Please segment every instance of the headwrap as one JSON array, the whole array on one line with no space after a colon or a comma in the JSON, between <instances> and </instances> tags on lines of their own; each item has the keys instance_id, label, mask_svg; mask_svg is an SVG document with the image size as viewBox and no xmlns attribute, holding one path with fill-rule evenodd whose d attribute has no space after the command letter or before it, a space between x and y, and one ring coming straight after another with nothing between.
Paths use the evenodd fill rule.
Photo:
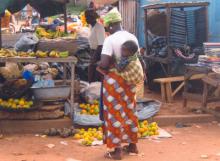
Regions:
<instances>
[{"instance_id":1,"label":"headwrap","mask_svg":"<svg viewBox=\"0 0 220 161\"><path fill-rule=\"evenodd\" d=\"M114 23L123 21L122 20L122 17L120 13L117 8L114 8L108 12L104 17L104 24L107 28L110 24Z\"/></svg>"}]
</instances>

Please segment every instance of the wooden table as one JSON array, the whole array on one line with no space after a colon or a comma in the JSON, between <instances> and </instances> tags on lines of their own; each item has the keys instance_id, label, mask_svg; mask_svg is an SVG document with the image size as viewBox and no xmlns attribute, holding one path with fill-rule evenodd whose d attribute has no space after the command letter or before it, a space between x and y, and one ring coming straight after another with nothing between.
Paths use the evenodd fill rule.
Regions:
<instances>
[{"instance_id":1,"label":"wooden table","mask_svg":"<svg viewBox=\"0 0 220 161\"><path fill-rule=\"evenodd\" d=\"M71 118L74 111L74 89L75 71L75 66L77 62L77 58L76 57L58 58L44 58L26 57L6 57L0 57L0 63L8 62L23 63L39 63L43 62L54 63L62 63L64 67L64 78L63 76L64 83L67 83L67 78L66 71L67 65L70 65L71 69L71 78L70 82L71 89L70 100L69 100L71 107Z\"/></svg>"},{"instance_id":2,"label":"wooden table","mask_svg":"<svg viewBox=\"0 0 220 161\"><path fill-rule=\"evenodd\" d=\"M184 85L183 100L183 107L186 107L187 105L187 101L190 100L196 100L201 102L202 100L202 94L198 94L190 93L189 90L189 82L192 76L193 78L193 75L198 74L206 74L203 76L209 75L207 74L211 73L211 69L207 67L203 66L193 65L186 65L184 78L184 82L185 86Z\"/></svg>"},{"instance_id":3,"label":"wooden table","mask_svg":"<svg viewBox=\"0 0 220 161\"><path fill-rule=\"evenodd\" d=\"M212 109L208 109L207 106L208 103L220 101L219 88L220 90L220 75L218 74L212 74L214 75L210 75L202 79L204 84L203 96L202 101L202 110L206 112L211 113L219 117L220 117L220 113L213 110Z\"/></svg>"}]
</instances>

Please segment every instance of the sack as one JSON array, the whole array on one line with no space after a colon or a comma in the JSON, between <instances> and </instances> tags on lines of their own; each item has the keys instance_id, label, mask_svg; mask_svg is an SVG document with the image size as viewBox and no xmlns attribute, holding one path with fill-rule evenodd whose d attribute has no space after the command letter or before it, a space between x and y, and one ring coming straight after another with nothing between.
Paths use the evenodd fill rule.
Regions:
<instances>
[{"instance_id":1,"label":"sack","mask_svg":"<svg viewBox=\"0 0 220 161\"><path fill-rule=\"evenodd\" d=\"M81 92L80 92L83 99L88 103L93 103L94 100L98 100L100 99L101 83L102 82L96 82L89 84L89 86L81 90Z\"/></svg>"},{"instance_id":2,"label":"sack","mask_svg":"<svg viewBox=\"0 0 220 161\"><path fill-rule=\"evenodd\" d=\"M1 67L0 70L0 74L6 79L16 79L20 77L21 77L21 71L18 66L17 63L10 62L6 62L6 66L5 67Z\"/></svg>"},{"instance_id":3,"label":"sack","mask_svg":"<svg viewBox=\"0 0 220 161\"><path fill-rule=\"evenodd\" d=\"M34 50L35 47L39 41L39 40L35 34L29 34L31 33L27 34L26 34L21 37L16 43L14 48L15 48L16 51L22 51L26 52L30 50Z\"/></svg>"}]
</instances>

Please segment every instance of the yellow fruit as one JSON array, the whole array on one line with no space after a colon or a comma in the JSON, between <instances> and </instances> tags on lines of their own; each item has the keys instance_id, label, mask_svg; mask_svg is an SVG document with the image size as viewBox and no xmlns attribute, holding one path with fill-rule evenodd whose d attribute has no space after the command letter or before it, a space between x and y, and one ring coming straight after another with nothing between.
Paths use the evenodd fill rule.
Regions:
<instances>
[{"instance_id":1,"label":"yellow fruit","mask_svg":"<svg viewBox=\"0 0 220 161\"><path fill-rule=\"evenodd\" d=\"M151 130L152 131L154 132L158 130L157 127L152 127Z\"/></svg>"},{"instance_id":2,"label":"yellow fruit","mask_svg":"<svg viewBox=\"0 0 220 161\"><path fill-rule=\"evenodd\" d=\"M84 139L81 143L84 145L87 145L87 143Z\"/></svg>"},{"instance_id":3,"label":"yellow fruit","mask_svg":"<svg viewBox=\"0 0 220 161\"><path fill-rule=\"evenodd\" d=\"M152 126L158 127L156 126L158 126L156 122L152 122L151 125Z\"/></svg>"},{"instance_id":4,"label":"yellow fruit","mask_svg":"<svg viewBox=\"0 0 220 161\"><path fill-rule=\"evenodd\" d=\"M28 102L29 106L33 106L33 101L30 101Z\"/></svg>"},{"instance_id":5,"label":"yellow fruit","mask_svg":"<svg viewBox=\"0 0 220 161\"><path fill-rule=\"evenodd\" d=\"M7 101L9 102L13 102L13 99L12 98Z\"/></svg>"},{"instance_id":6,"label":"yellow fruit","mask_svg":"<svg viewBox=\"0 0 220 161\"><path fill-rule=\"evenodd\" d=\"M87 114L87 111L83 109L81 112L81 114Z\"/></svg>"},{"instance_id":7,"label":"yellow fruit","mask_svg":"<svg viewBox=\"0 0 220 161\"><path fill-rule=\"evenodd\" d=\"M23 107L23 108L28 109L31 107L27 104L26 103Z\"/></svg>"},{"instance_id":8,"label":"yellow fruit","mask_svg":"<svg viewBox=\"0 0 220 161\"><path fill-rule=\"evenodd\" d=\"M88 141L86 145L89 146L93 145L92 144L92 141Z\"/></svg>"},{"instance_id":9,"label":"yellow fruit","mask_svg":"<svg viewBox=\"0 0 220 161\"><path fill-rule=\"evenodd\" d=\"M82 138L81 137L79 134L75 134L73 138L78 140Z\"/></svg>"},{"instance_id":10,"label":"yellow fruit","mask_svg":"<svg viewBox=\"0 0 220 161\"><path fill-rule=\"evenodd\" d=\"M148 125L148 121L146 120L144 121L143 122L144 125Z\"/></svg>"},{"instance_id":11,"label":"yellow fruit","mask_svg":"<svg viewBox=\"0 0 220 161\"><path fill-rule=\"evenodd\" d=\"M17 108L16 104L12 104L11 108L12 106L12 109L16 109Z\"/></svg>"},{"instance_id":12,"label":"yellow fruit","mask_svg":"<svg viewBox=\"0 0 220 161\"><path fill-rule=\"evenodd\" d=\"M103 136L102 135L98 135L97 139L100 141L103 140Z\"/></svg>"},{"instance_id":13,"label":"yellow fruit","mask_svg":"<svg viewBox=\"0 0 220 161\"><path fill-rule=\"evenodd\" d=\"M20 106L24 106L25 105L25 101L24 100L20 100L19 103Z\"/></svg>"},{"instance_id":14,"label":"yellow fruit","mask_svg":"<svg viewBox=\"0 0 220 161\"><path fill-rule=\"evenodd\" d=\"M93 142L94 141L94 137L91 137L90 136L89 141Z\"/></svg>"},{"instance_id":15,"label":"yellow fruit","mask_svg":"<svg viewBox=\"0 0 220 161\"><path fill-rule=\"evenodd\" d=\"M143 126L144 132L148 131L148 127L146 125L144 128Z\"/></svg>"},{"instance_id":16,"label":"yellow fruit","mask_svg":"<svg viewBox=\"0 0 220 161\"><path fill-rule=\"evenodd\" d=\"M139 128L139 132L142 133L144 132L144 128Z\"/></svg>"},{"instance_id":17,"label":"yellow fruit","mask_svg":"<svg viewBox=\"0 0 220 161\"><path fill-rule=\"evenodd\" d=\"M97 105L98 103L99 105L99 101L98 100L94 100L93 103Z\"/></svg>"},{"instance_id":18,"label":"yellow fruit","mask_svg":"<svg viewBox=\"0 0 220 161\"><path fill-rule=\"evenodd\" d=\"M144 132L142 135L142 137L147 137L148 136L148 132Z\"/></svg>"},{"instance_id":19,"label":"yellow fruit","mask_svg":"<svg viewBox=\"0 0 220 161\"><path fill-rule=\"evenodd\" d=\"M94 114L94 110L92 108L90 111L90 114Z\"/></svg>"},{"instance_id":20,"label":"yellow fruit","mask_svg":"<svg viewBox=\"0 0 220 161\"><path fill-rule=\"evenodd\" d=\"M153 134L155 135L159 135L159 132L157 131Z\"/></svg>"},{"instance_id":21,"label":"yellow fruit","mask_svg":"<svg viewBox=\"0 0 220 161\"><path fill-rule=\"evenodd\" d=\"M149 132L149 136L153 136L154 134L154 132Z\"/></svg>"},{"instance_id":22,"label":"yellow fruit","mask_svg":"<svg viewBox=\"0 0 220 161\"><path fill-rule=\"evenodd\" d=\"M101 131L102 131L102 127L99 127L98 130Z\"/></svg>"}]
</instances>

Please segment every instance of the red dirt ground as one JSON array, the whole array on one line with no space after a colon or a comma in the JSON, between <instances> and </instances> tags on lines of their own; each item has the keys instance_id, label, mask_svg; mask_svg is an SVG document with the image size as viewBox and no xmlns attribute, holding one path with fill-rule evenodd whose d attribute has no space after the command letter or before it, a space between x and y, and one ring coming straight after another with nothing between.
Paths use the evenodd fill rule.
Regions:
<instances>
[{"instance_id":1,"label":"red dirt ground","mask_svg":"<svg viewBox=\"0 0 220 161\"><path fill-rule=\"evenodd\" d=\"M192 109L200 109L201 105L201 102L195 101L188 101L187 106L187 108L183 108L183 102L182 93L176 96L175 95L174 101L171 103L163 103L162 101L162 105L158 114L159 115L180 115L195 114L195 111L193 114ZM161 101L161 97L159 92L157 92L149 91L146 87L145 92L145 98L151 99L155 99ZM216 103L212 103L208 104L208 108L216 108L216 107L220 109L220 102L214 102Z\"/></svg>"},{"instance_id":2,"label":"red dirt ground","mask_svg":"<svg viewBox=\"0 0 220 161\"><path fill-rule=\"evenodd\" d=\"M138 145L141 155L137 156L125 156L123 160L130 161L137 161L141 160L146 161L200 161L204 160L209 161L220 161L220 141L219 137L220 131L220 125L216 123L193 125L190 127L178 129L174 127L166 127L165 129L170 132L173 136L173 138L157 140L148 140L146 139L140 140ZM48 138L37 137L32 135L16 135L14 136L5 136L0 141L1 148L0 149L0 161L75 161L73 160L68 160L68 158L76 159L82 161L108 161L102 157L105 151L105 146L89 147L85 147L80 145L75 141L72 138L64 139L56 137ZM48 144L53 144L56 146L51 149L46 146ZM60 144L60 141L66 141L69 145L64 145ZM207 159L201 158L201 155L206 155L209 157Z\"/></svg>"}]
</instances>

